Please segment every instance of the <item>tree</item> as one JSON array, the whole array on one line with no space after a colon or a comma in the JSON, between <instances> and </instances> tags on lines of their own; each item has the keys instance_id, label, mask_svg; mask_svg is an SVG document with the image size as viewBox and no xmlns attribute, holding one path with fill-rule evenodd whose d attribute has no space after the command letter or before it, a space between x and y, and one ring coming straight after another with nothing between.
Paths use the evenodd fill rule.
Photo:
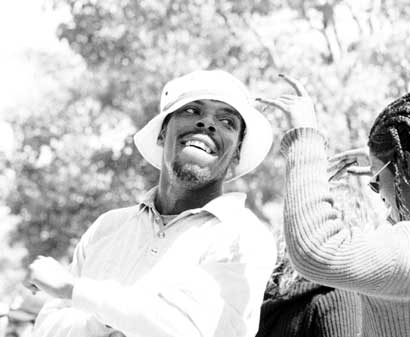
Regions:
<instances>
[{"instance_id":1,"label":"tree","mask_svg":"<svg viewBox=\"0 0 410 337\"><path fill-rule=\"evenodd\" d=\"M141 158L132 143L132 134L157 113L161 87L170 79L198 68L223 68L244 81L256 95L269 97L292 91L275 76L281 71L301 79L315 100L320 124L330 137L330 152L365 144L368 130L377 113L393 97L408 89L407 55L409 51L406 5L394 6L388 1L362 2L360 6L352 0L321 1L317 0L188 1L184 0L119 1L59 0L54 2L55 6L67 6L72 19L61 24L57 33L60 39L67 42L74 54L81 57L80 75L49 95L40 106L32 107L29 114L12 120L19 138L19 153L7 165L16 171L16 186L7 201L13 212L22 217L14 236L14 242L24 242L29 252L28 261L38 253L62 257L68 256L73 244L95 218L104 210L134 204L143 191L155 184L158 173ZM271 223L275 231L281 231L280 203L283 187L283 161L279 153L283 129L289 127L289 120L279 111L261 106L272 123L275 135L273 146L269 156L258 170L228 185L228 189L238 189L248 193L248 204L259 217ZM108 135L116 135L118 143L107 142ZM367 194L360 192L358 197L368 199ZM55 78L56 83L62 83L62 78ZM362 185L360 180L351 183Z\"/></svg>"}]
</instances>

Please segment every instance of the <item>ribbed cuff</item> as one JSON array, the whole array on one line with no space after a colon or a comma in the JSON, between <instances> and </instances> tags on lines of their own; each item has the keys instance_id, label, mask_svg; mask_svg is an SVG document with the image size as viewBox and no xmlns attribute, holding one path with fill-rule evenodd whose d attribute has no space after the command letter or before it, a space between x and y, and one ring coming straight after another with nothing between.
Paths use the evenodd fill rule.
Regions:
<instances>
[{"instance_id":1,"label":"ribbed cuff","mask_svg":"<svg viewBox=\"0 0 410 337\"><path fill-rule=\"evenodd\" d=\"M307 141L312 144L319 146L324 146L326 149L328 144L326 138L318 129L314 128L293 128L285 133L282 139L280 149L281 153L286 157L287 157L290 147L295 143L301 141Z\"/></svg>"}]
</instances>

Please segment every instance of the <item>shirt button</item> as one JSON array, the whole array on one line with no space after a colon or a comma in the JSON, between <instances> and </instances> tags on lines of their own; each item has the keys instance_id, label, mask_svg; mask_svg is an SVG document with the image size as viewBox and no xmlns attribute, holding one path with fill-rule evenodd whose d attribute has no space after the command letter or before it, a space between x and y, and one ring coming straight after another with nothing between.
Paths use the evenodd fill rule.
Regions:
<instances>
[{"instance_id":1,"label":"shirt button","mask_svg":"<svg viewBox=\"0 0 410 337\"><path fill-rule=\"evenodd\" d=\"M159 238L164 238L165 236L165 232L159 232L158 235Z\"/></svg>"},{"instance_id":2,"label":"shirt button","mask_svg":"<svg viewBox=\"0 0 410 337\"><path fill-rule=\"evenodd\" d=\"M153 255L157 255L158 253L158 249L154 248L151 248L151 252Z\"/></svg>"}]
</instances>

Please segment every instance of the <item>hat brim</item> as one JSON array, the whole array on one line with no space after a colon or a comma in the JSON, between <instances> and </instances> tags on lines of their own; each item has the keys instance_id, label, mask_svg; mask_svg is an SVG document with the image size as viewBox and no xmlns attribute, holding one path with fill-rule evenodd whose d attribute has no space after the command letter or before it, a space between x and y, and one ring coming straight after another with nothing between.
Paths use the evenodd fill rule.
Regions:
<instances>
[{"instance_id":1,"label":"hat brim","mask_svg":"<svg viewBox=\"0 0 410 337\"><path fill-rule=\"evenodd\" d=\"M242 143L239 162L235 167L231 176L227 177L226 182L236 179L252 171L264 160L270 149L273 138L271 125L267 119L257 110L253 107L247 104L241 104L241 102L233 97L213 94L205 94L189 96L177 101L152 119L140 130L134 136L134 142L141 154L150 164L159 169L161 169L163 154L163 147L159 145L157 140L165 117L175 111L192 101L204 99L216 100L228 104L238 111L244 120L246 127L246 131Z\"/></svg>"}]
</instances>

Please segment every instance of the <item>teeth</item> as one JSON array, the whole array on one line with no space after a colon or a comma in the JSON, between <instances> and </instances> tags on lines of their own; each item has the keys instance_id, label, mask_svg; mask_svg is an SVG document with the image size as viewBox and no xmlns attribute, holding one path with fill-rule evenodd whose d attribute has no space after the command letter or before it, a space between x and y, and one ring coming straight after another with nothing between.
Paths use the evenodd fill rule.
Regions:
<instances>
[{"instance_id":1,"label":"teeth","mask_svg":"<svg viewBox=\"0 0 410 337\"><path fill-rule=\"evenodd\" d=\"M204 143L200 141L194 140L190 140L185 143L186 146L192 146L197 147L205 151L206 153L211 154L211 149Z\"/></svg>"}]
</instances>

